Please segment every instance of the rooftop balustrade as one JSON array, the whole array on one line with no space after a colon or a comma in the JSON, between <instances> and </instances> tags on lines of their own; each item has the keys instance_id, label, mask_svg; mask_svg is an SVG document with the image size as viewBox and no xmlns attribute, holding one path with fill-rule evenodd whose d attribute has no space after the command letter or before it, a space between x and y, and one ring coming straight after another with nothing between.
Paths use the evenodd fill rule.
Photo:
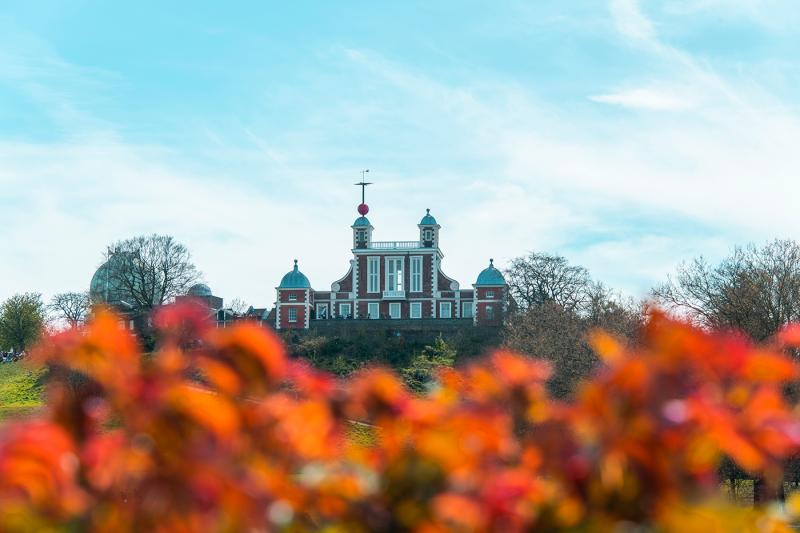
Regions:
<instances>
[{"instance_id":1,"label":"rooftop balustrade","mask_svg":"<svg viewBox=\"0 0 800 533\"><path fill-rule=\"evenodd\" d=\"M413 249L420 248L421 246L419 241L374 241L368 244L368 248L373 249Z\"/></svg>"}]
</instances>

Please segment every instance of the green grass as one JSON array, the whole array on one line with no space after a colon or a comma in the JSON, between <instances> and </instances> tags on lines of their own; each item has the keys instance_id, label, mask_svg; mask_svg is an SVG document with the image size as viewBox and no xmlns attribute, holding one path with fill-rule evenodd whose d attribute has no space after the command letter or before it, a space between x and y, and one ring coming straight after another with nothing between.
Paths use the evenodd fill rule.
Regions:
<instances>
[{"instance_id":1,"label":"green grass","mask_svg":"<svg viewBox=\"0 0 800 533\"><path fill-rule=\"evenodd\" d=\"M44 370L35 370L22 362L0 364L0 421L30 416L42 407L43 403L42 396L42 386L40 378Z\"/></svg>"}]
</instances>

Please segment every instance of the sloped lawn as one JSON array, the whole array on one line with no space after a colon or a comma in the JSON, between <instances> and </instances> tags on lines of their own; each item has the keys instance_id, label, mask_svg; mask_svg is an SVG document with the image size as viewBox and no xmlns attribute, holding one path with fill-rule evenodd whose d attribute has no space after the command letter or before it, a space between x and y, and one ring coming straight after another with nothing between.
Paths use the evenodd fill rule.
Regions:
<instances>
[{"instance_id":1,"label":"sloped lawn","mask_svg":"<svg viewBox=\"0 0 800 533\"><path fill-rule=\"evenodd\" d=\"M11 419L29 416L41 408L43 404L42 397L43 386L40 378L45 370L34 370L22 362L0 364L0 422Z\"/></svg>"}]
</instances>

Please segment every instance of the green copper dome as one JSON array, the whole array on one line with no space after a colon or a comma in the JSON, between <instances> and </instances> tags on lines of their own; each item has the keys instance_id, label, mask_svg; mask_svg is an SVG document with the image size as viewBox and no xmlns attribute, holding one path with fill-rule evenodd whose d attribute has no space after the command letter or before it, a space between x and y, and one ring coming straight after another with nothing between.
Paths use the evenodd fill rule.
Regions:
<instances>
[{"instance_id":1,"label":"green copper dome","mask_svg":"<svg viewBox=\"0 0 800 533\"><path fill-rule=\"evenodd\" d=\"M209 286L203 283L198 283L189 288L187 293L189 296L202 297L211 297L213 294Z\"/></svg>"},{"instance_id":2,"label":"green copper dome","mask_svg":"<svg viewBox=\"0 0 800 533\"><path fill-rule=\"evenodd\" d=\"M295 260L293 270L284 275L278 288L281 289L293 289L297 288L302 289L310 289L311 287L310 283L307 277L298 269L297 260Z\"/></svg>"},{"instance_id":3,"label":"green copper dome","mask_svg":"<svg viewBox=\"0 0 800 533\"><path fill-rule=\"evenodd\" d=\"M92 277L89 290L90 296L93 301L109 304L115 304L122 301L126 292L119 278L121 274L125 258L123 254L115 253L110 256L109 259L98 268Z\"/></svg>"},{"instance_id":4,"label":"green copper dome","mask_svg":"<svg viewBox=\"0 0 800 533\"><path fill-rule=\"evenodd\" d=\"M430 214L430 209L426 209L426 214L422 219L420 223L420 225L437 225L437 222L435 218L431 215Z\"/></svg>"},{"instance_id":5,"label":"green copper dome","mask_svg":"<svg viewBox=\"0 0 800 533\"><path fill-rule=\"evenodd\" d=\"M493 259L490 259L490 265L480 273L475 284L477 286L504 286L506 283L502 274L498 269L493 266Z\"/></svg>"},{"instance_id":6,"label":"green copper dome","mask_svg":"<svg viewBox=\"0 0 800 533\"><path fill-rule=\"evenodd\" d=\"M357 218L353 224L353 227L369 227L371 224L369 220L364 216L360 216L362 217Z\"/></svg>"}]
</instances>

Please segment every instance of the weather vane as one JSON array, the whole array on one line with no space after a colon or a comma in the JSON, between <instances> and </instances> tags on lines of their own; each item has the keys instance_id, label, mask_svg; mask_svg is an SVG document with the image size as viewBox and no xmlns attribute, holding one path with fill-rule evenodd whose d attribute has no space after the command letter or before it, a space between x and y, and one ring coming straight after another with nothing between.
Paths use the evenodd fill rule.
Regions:
<instances>
[{"instance_id":1,"label":"weather vane","mask_svg":"<svg viewBox=\"0 0 800 533\"><path fill-rule=\"evenodd\" d=\"M366 186L371 185L373 182L365 182L365 174L369 172L369 169L365 169L361 171L362 177L362 181L354 185L362 187L362 199L361 203L358 207L358 211L363 217L368 213L369 209L365 201L365 190Z\"/></svg>"}]
</instances>

